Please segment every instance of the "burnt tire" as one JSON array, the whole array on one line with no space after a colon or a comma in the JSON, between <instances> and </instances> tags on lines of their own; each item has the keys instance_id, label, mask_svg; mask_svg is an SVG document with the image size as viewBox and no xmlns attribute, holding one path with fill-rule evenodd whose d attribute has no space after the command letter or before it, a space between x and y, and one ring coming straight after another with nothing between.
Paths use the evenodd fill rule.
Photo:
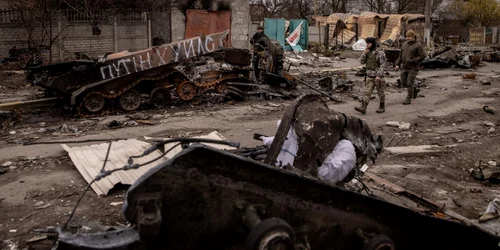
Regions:
<instances>
[{"instance_id":1,"label":"burnt tire","mask_svg":"<svg viewBox=\"0 0 500 250\"><path fill-rule=\"evenodd\" d=\"M364 244L362 250L395 250L395 245L393 241L388 237L382 234L378 234L367 240Z\"/></svg>"},{"instance_id":2,"label":"burnt tire","mask_svg":"<svg viewBox=\"0 0 500 250\"><path fill-rule=\"evenodd\" d=\"M154 105L154 106L158 108L162 108L168 105L171 101L171 95L170 90L165 88L165 87L160 86L153 89L150 94L150 103Z\"/></svg>"},{"instance_id":3,"label":"burnt tire","mask_svg":"<svg viewBox=\"0 0 500 250\"><path fill-rule=\"evenodd\" d=\"M139 108L142 103L142 97L140 92L136 89L132 89L134 88L128 90L121 94L118 98L118 103L121 109L128 112L133 111Z\"/></svg>"},{"instance_id":4,"label":"burnt tire","mask_svg":"<svg viewBox=\"0 0 500 250\"><path fill-rule=\"evenodd\" d=\"M288 223L282 219L276 218L270 218L260 222L259 224L252 229L249 235L246 240L245 245L245 250L262 250L267 249L271 250L276 249L295 249L295 233Z\"/></svg>"},{"instance_id":5,"label":"burnt tire","mask_svg":"<svg viewBox=\"0 0 500 250\"><path fill-rule=\"evenodd\" d=\"M92 114L95 114L101 112L104 108L106 104L106 98L99 93L95 92L90 92L92 93L89 93L84 97L82 105L85 110L86 111Z\"/></svg>"}]
</instances>

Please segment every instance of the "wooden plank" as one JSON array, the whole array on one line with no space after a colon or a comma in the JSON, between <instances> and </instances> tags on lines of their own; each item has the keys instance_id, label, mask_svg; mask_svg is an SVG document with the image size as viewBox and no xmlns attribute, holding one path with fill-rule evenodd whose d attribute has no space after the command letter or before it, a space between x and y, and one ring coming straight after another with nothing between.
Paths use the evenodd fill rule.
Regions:
<instances>
[{"instance_id":1,"label":"wooden plank","mask_svg":"<svg viewBox=\"0 0 500 250\"><path fill-rule=\"evenodd\" d=\"M444 147L439 146L435 145L420 145L418 146L394 147L390 147L383 149L387 152L394 155L399 156L409 156L430 155L438 155L445 154L450 152L449 148L457 145L452 145Z\"/></svg>"}]
</instances>

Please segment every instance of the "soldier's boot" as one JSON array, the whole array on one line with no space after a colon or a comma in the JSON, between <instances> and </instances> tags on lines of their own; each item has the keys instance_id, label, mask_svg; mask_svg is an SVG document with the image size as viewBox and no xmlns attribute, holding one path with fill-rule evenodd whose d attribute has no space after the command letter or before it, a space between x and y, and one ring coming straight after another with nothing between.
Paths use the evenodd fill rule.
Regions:
<instances>
[{"instance_id":1,"label":"soldier's boot","mask_svg":"<svg viewBox=\"0 0 500 250\"><path fill-rule=\"evenodd\" d=\"M379 109L375 111L378 113L384 113L385 111L385 102L380 102Z\"/></svg>"},{"instance_id":2,"label":"soldier's boot","mask_svg":"<svg viewBox=\"0 0 500 250\"><path fill-rule=\"evenodd\" d=\"M363 101L364 102L362 102L360 107L355 107L355 110L363 114L366 114L366 109L368 104L367 103Z\"/></svg>"},{"instance_id":3,"label":"soldier's boot","mask_svg":"<svg viewBox=\"0 0 500 250\"><path fill-rule=\"evenodd\" d=\"M410 86L408 87L408 91L405 101L404 100L403 105L407 105L411 104L412 99L414 95L414 86Z\"/></svg>"},{"instance_id":4,"label":"soldier's boot","mask_svg":"<svg viewBox=\"0 0 500 250\"><path fill-rule=\"evenodd\" d=\"M414 99L416 99L417 98L420 91L421 90L417 87L414 87L413 98Z\"/></svg>"}]
</instances>

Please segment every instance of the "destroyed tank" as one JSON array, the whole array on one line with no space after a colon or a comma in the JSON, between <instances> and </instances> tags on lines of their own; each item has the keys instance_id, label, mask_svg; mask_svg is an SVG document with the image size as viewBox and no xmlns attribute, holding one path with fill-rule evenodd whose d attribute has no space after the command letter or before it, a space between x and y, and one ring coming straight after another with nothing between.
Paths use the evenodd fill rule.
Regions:
<instances>
[{"instance_id":1,"label":"destroyed tank","mask_svg":"<svg viewBox=\"0 0 500 250\"><path fill-rule=\"evenodd\" d=\"M39 65L34 62L27 65L26 69L27 75L26 80L49 91L61 97L64 103L71 107L75 107L80 115L94 115L102 113L111 106L117 106L125 111L133 111L140 107L145 95L149 97L149 102L158 107L167 106L171 101L173 94L183 101L190 101L196 96L213 90L219 93L226 93L229 81L233 84L230 91L239 95L244 98L249 86L253 88L251 77L251 54L249 50L226 48L229 30L222 32L188 39L135 52L123 52L110 54L97 61L89 60L78 60L47 65ZM282 66L282 53L276 54L281 50L271 50L270 58ZM283 68L273 64L273 69L268 73L282 75L275 70ZM194 75L190 75L195 67L206 67ZM208 62L208 58L212 58L213 62Z\"/></svg>"},{"instance_id":2,"label":"destroyed tank","mask_svg":"<svg viewBox=\"0 0 500 250\"><path fill-rule=\"evenodd\" d=\"M258 250L271 249L288 249L292 250L313 249L363 250L426 249L453 250L462 249L497 249L500 238L474 224L458 218L439 213L422 198L412 197L420 202L418 208L403 207L384 201L382 197L366 195L321 181L309 173L323 153L328 151L342 137L349 139L356 147L356 153L361 164L368 159L374 160L381 147L380 140L372 135L366 123L359 119L336 112L327 112L327 107L316 97L306 96L295 101L286 111L272 145L266 153L264 163L240 155L197 143L200 139L188 138L164 141L155 145L152 149L160 148L167 143L178 141L183 145L183 151L169 160L158 165L139 178L129 189L124 200L123 215L134 227L112 231L83 235L59 232L58 249L234 249ZM292 126L300 126L314 123L318 127L297 132L303 135L299 147L297 168L300 172L272 166L283 140L283 131ZM331 138L319 137L319 147L308 148L322 131L331 133ZM311 109L317 109L320 115L315 116L310 113ZM236 145L226 141L214 142L204 142ZM133 160L129 160L129 168L135 167Z\"/></svg>"}]
</instances>

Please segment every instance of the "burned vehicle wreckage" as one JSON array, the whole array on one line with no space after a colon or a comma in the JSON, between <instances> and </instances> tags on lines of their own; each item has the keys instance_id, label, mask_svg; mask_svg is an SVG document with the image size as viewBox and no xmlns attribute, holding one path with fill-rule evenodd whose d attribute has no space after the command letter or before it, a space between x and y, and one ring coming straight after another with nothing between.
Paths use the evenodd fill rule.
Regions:
<instances>
[{"instance_id":1,"label":"burned vehicle wreckage","mask_svg":"<svg viewBox=\"0 0 500 250\"><path fill-rule=\"evenodd\" d=\"M149 96L149 102L158 107L169 105L174 96L183 101L189 101L197 96L211 91L231 96L235 99L243 100L249 95L257 95L262 97L266 95L285 96L291 93L280 94L280 91L292 90L295 86L293 77L287 73L283 71L283 49L271 40L262 41L265 46L264 54L261 58L261 66L262 70L256 78L251 76L253 71L250 65L252 56L251 51L226 47L229 31L226 31L198 37L150 48L135 52L123 52L110 54L97 61L89 60L80 60L40 66L34 62L28 62L26 80L61 97L67 106L76 108L80 115L92 115L101 114L112 106L116 106L125 111L133 111L140 107L143 95Z\"/></svg>"},{"instance_id":2,"label":"burned vehicle wreckage","mask_svg":"<svg viewBox=\"0 0 500 250\"><path fill-rule=\"evenodd\" d=\"M159 142L152 147L156 149L177 140L185 149L174 157L152 168L132 185L127 192L122 210L125 218L134 227L91 234L72 234L63 228L58 231L58 249L295 249L498 249L499 238L469 222L449 216L437 216L437 211L421 201L419 209L412 209L384 201L383 197L364 194L360 191L350 190L344 184L359 178L362 173L361 167L369 160L375 160L382 149L382 139L372 134L367 124L360 119L330 110L318 96L306 95L298 98L286 110L272 144L264 151L261 147L225 151L197 143L204 140L192 138L175 139ZM335 184L320 180L316 177L318 166L341 139L348 139L355 146L357 160L355 168L342 182ZM276 166L275 162L290 128L296 129L298 149L293 166ZM210 141L219 144L236 145L226 141ZM102 172L97 178L104 178L110 173ZM137 166L129 159L129 169ZM261 161L256 156L262 154Z\"/></svg>"}]
</instances>

